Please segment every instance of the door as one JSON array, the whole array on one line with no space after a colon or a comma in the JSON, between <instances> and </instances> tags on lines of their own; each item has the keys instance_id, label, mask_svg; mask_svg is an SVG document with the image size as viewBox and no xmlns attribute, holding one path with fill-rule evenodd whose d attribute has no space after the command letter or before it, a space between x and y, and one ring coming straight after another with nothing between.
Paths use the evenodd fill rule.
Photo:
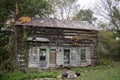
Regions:
<instances>
[{"instance_id":1,"label":"door","mask_svg":"<svg viewBox=\"0 0 120 80\"><path fill-rule=\"evenodd\" d=\"M46 67L47 65L46 54L47 56L46 49L40 49L40 53L39 56L40 54L39 59L40 63L40 67Z\"/></svg>"},{"instance_id":2,"label":"door","mask_svg":"<svg viewBox=\"0 0 120 80\"><path fill-rule=\"evenodd\" d=\"M51 49L50 52L50 67L55 67L56 61L56 50L55 49Z\"/></svg>"},{"instance_id":3,"label":"door","mask_svg":"<svg viewBox=\"0 0 120 80\"><path fill-rule=\"evenodd\" d=\"M70 64L70 50L69 49L65 49L64 52L64 65L67 66Z\"/></svg>"}]
</instances>

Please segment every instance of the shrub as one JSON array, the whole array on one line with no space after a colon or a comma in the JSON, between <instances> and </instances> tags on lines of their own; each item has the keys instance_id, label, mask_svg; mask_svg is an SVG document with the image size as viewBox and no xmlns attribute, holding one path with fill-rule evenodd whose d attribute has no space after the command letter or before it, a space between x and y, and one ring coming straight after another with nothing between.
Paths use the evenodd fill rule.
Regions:
<instances>
[{"instance_id":1,"label":"shrub","mask_svg":"<svg viewBox=\"0 0 120 80\"><path fill-rule=\"evenodd\" d=\"M100 66L112 66L113 62L112 60L106 59L101 59L100 62Z\"/></svg>"}]
</instances>

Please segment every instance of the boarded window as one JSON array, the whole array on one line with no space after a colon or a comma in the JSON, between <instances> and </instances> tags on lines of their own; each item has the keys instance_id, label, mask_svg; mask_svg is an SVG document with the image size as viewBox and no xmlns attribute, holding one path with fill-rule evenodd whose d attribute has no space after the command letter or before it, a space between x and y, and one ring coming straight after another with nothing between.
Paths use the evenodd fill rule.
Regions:
<instances>
[{"instance_id":1,"label":"boarded window","mask_svg":"<svg viewBox=\"0 0 120 80\"><path fill-rule=\"evenodd\" d=\"M86 60L86 49L81 49L81 60Z\"/></svg>"}]
</instances>

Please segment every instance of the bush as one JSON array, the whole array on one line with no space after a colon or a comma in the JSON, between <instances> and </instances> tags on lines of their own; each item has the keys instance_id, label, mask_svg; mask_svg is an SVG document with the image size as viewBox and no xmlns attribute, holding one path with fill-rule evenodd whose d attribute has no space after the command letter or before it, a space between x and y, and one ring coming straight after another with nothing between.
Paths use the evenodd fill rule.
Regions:
<instances>
[{"instance_id":1,"label":"bush","mask_svg":"<svg viewBox=\"0 0 120 80\"><path fill-rule=\"evenodd\" d=\"M112 66L113 62L112 64L113 61L108 59L101 59L100 62L100 66Z\"/></svg>"}]
</instances>

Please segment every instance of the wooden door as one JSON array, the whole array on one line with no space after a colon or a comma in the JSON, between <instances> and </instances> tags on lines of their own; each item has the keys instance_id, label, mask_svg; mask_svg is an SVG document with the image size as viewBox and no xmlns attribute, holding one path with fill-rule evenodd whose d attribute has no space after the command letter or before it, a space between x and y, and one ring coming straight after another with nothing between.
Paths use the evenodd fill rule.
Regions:
<instances>
[{"instance_id":1,"label":"wooden door","mask_svg":"<svg viewBox=\"0 0 120 80\"><path fill-rule=\"evenodd\" d=\"M50 64L56 64L56 50L55 49L51 49L50 52Z\"/></svg>"}]
</instances>

